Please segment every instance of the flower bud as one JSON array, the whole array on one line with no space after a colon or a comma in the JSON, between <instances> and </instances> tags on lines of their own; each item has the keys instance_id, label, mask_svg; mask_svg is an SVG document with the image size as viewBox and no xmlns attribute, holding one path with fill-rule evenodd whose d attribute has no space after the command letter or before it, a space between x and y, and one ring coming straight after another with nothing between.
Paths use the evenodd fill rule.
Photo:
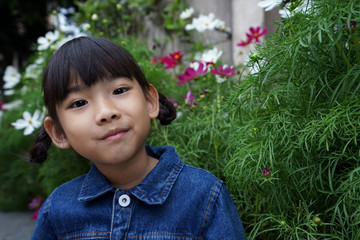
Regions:
<instances>
[{"instance_id":1,"label":"flower bud","mask_svg":"<svg viewBox=\"0 0 360 240\"><path fill-rule=\"evenodd\" d=\"M97 21L98 19L98 15L94 13L91 17L91 18L93 21Z\"/></svg>"},{"instance_id":2,"label":"flower bud","mask_svg":"<svg viewBox=\"0 0 360 240\"><path fill-rule=\"evenodd\" d=\"M313 220L314 224L318 225L316 226L321 225L322 221L320 217L314 217Z\"/></svg>"},{"instance_id":3,"label":"flower bud","mask_svg":"<svg viewBox=\"0 0 360 240\"><path fill-rule=\"evenodd\" d=\"M269 168L264 168L262 172L262 175L266 178L270 178L271 176L271 170L267 169Z\"/></svg>"}]
</instances>

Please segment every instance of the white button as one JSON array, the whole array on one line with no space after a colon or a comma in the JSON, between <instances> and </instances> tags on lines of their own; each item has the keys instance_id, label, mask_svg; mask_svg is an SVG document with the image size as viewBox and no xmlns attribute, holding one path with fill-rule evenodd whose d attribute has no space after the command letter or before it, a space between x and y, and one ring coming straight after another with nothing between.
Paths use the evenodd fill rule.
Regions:
<instances>
[{"instance_id":1,"label":"white button","mask_svg":"<svg viewBox=\"0 0 360 240\"><path fill-rule=\"evenodd\" d=\"M131 201L129 196L125 194L124 194L120 196L118 201L120 206L122 207L126 207L129 206L130 202Z\"/></svg>"}]
</instances>

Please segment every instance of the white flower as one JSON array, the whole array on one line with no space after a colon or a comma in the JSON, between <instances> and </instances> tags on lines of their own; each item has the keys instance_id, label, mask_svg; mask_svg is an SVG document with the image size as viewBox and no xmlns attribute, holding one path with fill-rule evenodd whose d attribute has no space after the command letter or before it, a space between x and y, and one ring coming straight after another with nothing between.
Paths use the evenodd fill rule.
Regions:
<instances>
[{"instance_id":1,"label":"white flower","mask_svg":"<svg viewBox=\"0 0 360 240\"><path fill-rule=\"evenodd\" d=\"M224 22L218 19L215 19L215 15L212 13L211 12L208 16L202 15L199 16L199 18L194 18L192 19L192 23L185 26L185 29L188 30L196 30L199 32L203 32L206 30L213 30L216 28L221 28L225 27L224 24L225 26Z\"/></svg>"},{"instance_id":2,"label":"white flower","mask_svg":"<svg viewBox=\"0 0 360 240\"><path fill-rule=\"evenodd\" d=\"M39 77L41 75L42 71L42 69L38 66L40 65L34 64L30 64L26 67L25 71L25 75L26 77L35 79Z\"/></svg>"},{"instance_id":3,"label":"white flower","mask_svg":"<svg viewBox=\"0 0 360 240\"><path fill-rule=\"evenodd\" d=\"M20 82L21 76L17 69L12 66L7 66L6 70L5 71L3 79L4 81L4 89L11 89Z\"/></svg>"},{"instance_id":4,"label":"white flower","mask_svg":"<svg viewBox=\"0 0 360 240\"><path fill-rule=\"evenodd\" d=\"M42 125L43 117L44 119L44 114L39 110L35 110L35 111L32 117L28 111L25 111L23 114L23 119L19 119L15 122L11 123L11 125L15 127L15 129L19 130L21 129L25 129L24 131L24 135L30 135L34 130Z\"/></svg>"},{"instance_id":5,"label":"white flower","mask_svg":"<svg viewBox=\"0 0 360 240\"><path fill-rule=\"evenodd\" d=\"M51 32L47 32L45 35L45 37L39 37L37 40L37 42L39 45L37 49L39 51L45 50L49 48L52 43L59 39L60 35L59 31L55 30L57 31Z\"/></svg>"},{"instance_id":6,"label":"white flower","mask_svg":"<svg viewBox=\"0 0 360 240\"><path fill-rule=\"evenodd\" d=\"M193 7L189 7L191 8L186 9L180 13L180 19L186 19L191 17L194 13L194 9Z\"/></svg>"},{"instance_id":7,"label":"white flower","mask_svg":"<svg viewBox=\"0 0 360 240\"><path fill-rule=\"evenodd\" d=\"M36 59L35 62L36 64L40 65L44 63L45 59L44 57L40 57Z\"/></svg>"},{"instance_id":8,"label":"white flower","mask_svg":"<svg viewBox=\"0 0 360 240\"><path fill-rule=\"evenodd\" d=\"M219 75L215 75L216 81L216 82L220 84L226 81L226 77L222 77Z\"/></svg>"},{"instance_id":9,"label":"white flower","mask_svg":"<svg viewBox=\"0 0 360 240\"><path fill-rule=\"evenodd\" d=\"M302 13L307 14L311 7L311 0L304 0L299 3L295 2L291 2L287 3L285 7L283 9L279 10L279 13L282 18L288 18L293 16L294 14L302 12ZM291 4L299 4L296 8L291 11L289 10Z\"/></svg>"},{"instance_id":10,"label":"white flower","mask_svg":"<svg viewBox=\"0 0 360 240\"><path fill-rule=\"evenodd\" d=\"M263 0L256 5L260 6L258 7L265 8L265 11L269 11L278 6L282 3L282 0Z\"/></svg>"},{"instance_id":11,"label":"white flower","mask_svg":"<svg viewBox=\"0 0 360 240\"><path fill-rule=\"evenodd\" d=\"M198 60L208 63L216 63L217 61L221 56L223 52L222 50L218 50L217 48L213 48L213 49L208 50L202 54Z\"/></svg>"},{"instance_id":12,"label":"white flower","mask_svg":"<svg viewBox=\"0 0 360 240\"><path fill-rule=\"evenodd\" d=\"M6 103L3 105L3 109L6 110L16 109L17 108L23 104L23 101L21 100L16 100L16 101L8 103Z\"/></svg>"},{"instance_id":13,"label":"white flower","mask_svg":"<svg viewBox=\"0 0 360 240\"><path fill-rule=\"evenodd\" d=\"M189 66L191 68L195 70L196 72L199 68L200 64L200 62L196 62L194 61L190 63ZM201 70L205 71L207 67L205 63L202 63L203 69Z\"/></svg>"},{"instance_id":14,"label":"white flower","mask_svg":"<svg viewBox=\"0 0 360 240\"><path fill-rule=\"evenodd\" d=\"M88 36L84 33L78 33L80 34L76 34L75 36L70 35L62 39L56 43L54 47L55 49L59 49L62 45L71 40L78 37L83 36Z\"/></svg>"},{"instance_id":15,"label":"white flower","mask_svg":"<svg viewBox=\"0 0 360 240\"><path fill-rule=\"evenodd\" d=\"M0 102L0 126L1 128L1 123L2 117L5 111L17 108L18 107L23 104L23 101L21 100L16 100L16 101L9 103L4 103L4 104Z\"/></svg>"}]
</instances>

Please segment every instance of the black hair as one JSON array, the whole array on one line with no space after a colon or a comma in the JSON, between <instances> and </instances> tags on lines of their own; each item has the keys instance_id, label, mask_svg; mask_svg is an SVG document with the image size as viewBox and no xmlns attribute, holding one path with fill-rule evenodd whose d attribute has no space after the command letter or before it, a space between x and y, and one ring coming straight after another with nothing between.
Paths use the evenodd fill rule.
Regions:
<instances>
[{"instance_id":1,"label":"black hair","mask_svg":"<svg viewBox=\"0 0 360 240\"><path fill-rule=\"evenodd\" d=\"M49 61L44 72L42 84L45 105L48 111L48 115L52 118L59 131L63 133L56 110L56 107L68 96L68 87L71 81L80 81L87 86L91 86L101 80L112 79L120 77L126 77L130 79L135 79L139 84L145 95L148 94L150 84L145 77L137 63L129 53L123 47L103 38L87 37L80 37L69 41L59 48L54 54ZM47 157L47 152L51 144L50 136L46 132L43 126L39 132L35 143L30 152L29 161L41 163L45 161ZM176 110L172 103L163 95L159 92L159 115L157 117L162 125L170 124L176 117Z\"/></svg>"}]
</instances>

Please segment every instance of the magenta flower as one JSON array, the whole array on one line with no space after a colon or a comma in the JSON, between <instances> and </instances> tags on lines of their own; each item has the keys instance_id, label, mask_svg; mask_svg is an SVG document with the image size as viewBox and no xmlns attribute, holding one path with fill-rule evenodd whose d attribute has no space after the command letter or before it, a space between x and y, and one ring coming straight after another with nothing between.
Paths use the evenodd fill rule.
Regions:
<instances>
[{"instance_id":1,"label":"magenta flower","mask_svg":"<svg viewBox=\"0 0 360 240\"><path fill-rule=\"evenodd\" d=\"M38 198L31 199L33 200L28 204L28 208L31 210L38 208L42 203L43 199L40 197Z\"/></svg>"},{"instance_id":2,"label":"magenta flower","mask_svg":"<svg viewBox=\"0 0 360 240\"><path fill-rule=\"evenodd\" d=\"M31 217L33 220L37 220L38 215L41 208L41 205L40 205L35 212Z\"/></svg>"},{"instance_id":3,"label":"magenta flower","mask_svg":"<svg viewBox=\"0 0 360 240\"><path fill-rule=\"evenodd\" d=\"M266 34L267 30L267 28L265 28L261 30L260 26L256 27L257 28L250 27L250 30L249 28L250 33L246 33L247 38L244 42L244 40L240 40L242 41L236 45L238 46L245 46L253 42L253 40L258 43L260 42L259 39L262 36Z\"/></svg>"},{"instance_id":4,"label":"magenta flower","mask_svg":"<svg viewBox=\"0 0 360 240\"><path fill-rule=\"evenodd\" d=\"M234 71L234 67L226 65L220 65L218 68L218 70L215 66L214 69L212 69L211 73L214 75L219 75L225 77L230 77L235 75L236 73Z\"/></svg>"},{"instance_id":5,"label":"magenta flower","mask_svg":"<svg viewBox=\"0 0 360 240\"><path fill-rule=\"evenodd\" d=\"M238 46L245 46L251 43L253 39L252 35L251 35L247 33L247 35L246 33L247 39L245 41L241 40L241 42L236 45Z\"/></svg>"},{"instance_id":6,"label":"magenta flower","mask_svg":"<svg viewBox=\"0 0 360 240\"><path fill-rule=\"evenodd\" d=\"M167 97L168 100L176 107L180 104L173 98Z\"/></svg>"},{"instance_id":7,"label":"magenta flower","mask_svg":"<svg viewBox=\"0 0 360 240\"><path fill-rule=\"evenodd\" d=\"M176 61L170 57L169 56L165 56L161 59L160 63L161 63L165 64L164 69L175 68L177 64L177 61Z\"/></svg>"},{"instance_id":8,"label":"magenta flower","mask_svg":"<svg viewBox=\"0 0 360 240\"><path fill-rule=\"evenodd\" d=\"M170 57L179 63L181 60L183 56L180 50L172 53L170 53Z\"/></svg>"},{"instance_id":9,"label":"magenta flower","mask_svg":"<svg viewBox=\"0 0 360 240\"><path fill-rule=\"evenodd\" d=\"M6 109L4 107L5 103L4 102L0 102L0 111L6 111Z\"/></svg>"},{"instance_id":10,"label":"magenta flower","mask_svg":"<svg viewBox=\"0 0 360 240\"><path fill-rule=\"evenodd\" d=\"M195 78L205 74L208 70L207 65L202 62L192 62L189 67L187 67L184 73L178 76L179 81L177 83L178 85L182 85L195 79Z\"/></svg>"},{"instance_id":11,"label":"magenta flower","mask_svg":"<svg viewBox=\"0 0 360 240\"><path fill-rule=\"evenodd\" d=\"M196 106L195 102L194 104L195 96L191 93L190 89L187 93L187 95L185 97L185 103L189 105L190 107L192 106Z\"/></svg>"},{"instance_id":12,"label":"magenta flower","mask_svg":"<svg viewBox=\"0 0 360 240\"><path fill-rule=\"evenodd\" d=\"M214 75L216 75L216 81L219 83L221 83L225 81L226 79L227 78L235 75L236 73L234 71L234 67L231 67L227 65L220 65L218 68L214 67L211 72Z\"/></svg>"},{"instance_id":13,"label":"magenta flower","mask_svg":"<svg viewBox=\"0 0 360 240\"><path fill-rule=\"evenodd\" d=\"M157 56L154 56L151 61L152 64L159 63L161 63L161 57Z\"/></svg>"},{"instance_id":14,"label":"magenta flower","mask_svg":"<svg viewBox=\"0 0 360 240\"><path fill-rule=\"evenodd\" d=\"M160 63L164 63L165 64L164 69L175 68L180 62L183 56L180 50L175 52L171 53L170 54L169 56L165 56L161 59Z\"/></svg>"},{"instance_id":15,"label":"magenta flower","mask_svg":"<svg viewBox=\"0 0 360 240\"><path fill-rule=\"evenodd\" d=\"M264 168L262 172L262 175L266 178L270 178L271 176L271 170L267 169L269 168Z\"/></svg>"},{"instance_id":16,"label":"magenta flower","mask_svg":"<svg viewBox=\"0 0 360 240\"><path fill-rule=\"evenodd\" d=\"M28 208L31 210L32 210L36 209L35 213L32 215L32 219L36 220L40 209L42 205L43 199L40 197L38 198L31 199L33 200L28 204Z\"/></svg>"},{"instance_id":17,"label":"magenta flower","mask_svg":"<svg viewBox=\"0 0 360 240\"><path fill-rule=\"evenodd\" d=\"M253 39L255 39L257 43L261 42L259 41L259 37L260 37L266 34L267 30L267 28L264 28L261 32L261 29L259 25L255 30L252 26L250 29L251 37L252 35Z\"/></svg>"}]
</instances>

